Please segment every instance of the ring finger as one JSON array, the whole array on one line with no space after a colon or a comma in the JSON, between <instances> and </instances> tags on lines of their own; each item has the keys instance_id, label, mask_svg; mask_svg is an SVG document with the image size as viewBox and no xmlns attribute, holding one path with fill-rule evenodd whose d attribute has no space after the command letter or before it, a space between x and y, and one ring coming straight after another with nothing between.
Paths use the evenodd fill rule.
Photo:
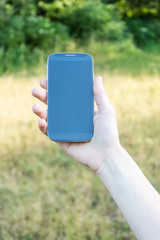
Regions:
<instances>
[{"instance_id":1,"label":"ring finger","mask_svg":"<svg viewBox=\"0 0 160 240\"><path fill-rule=\"evenodd\" d=\"M38 88L33 88L32 93L32 95L38 99L46 104L47 104L47 100L48 94L47 96L47 91L46 91L41 88L40 88L36 87Z\"/></svg>"},{"instance_id":2,"label":"ring finger","mask_svg":"<svg viewBox=\"0 0 160 240\"><path fill-rule=\"evenodd\" d=\"M40 104L34 104L32 109L34 113L40 117L42 119L46 120L47 122L47 110L43 108Z\"/></svg>"}]
</instances>

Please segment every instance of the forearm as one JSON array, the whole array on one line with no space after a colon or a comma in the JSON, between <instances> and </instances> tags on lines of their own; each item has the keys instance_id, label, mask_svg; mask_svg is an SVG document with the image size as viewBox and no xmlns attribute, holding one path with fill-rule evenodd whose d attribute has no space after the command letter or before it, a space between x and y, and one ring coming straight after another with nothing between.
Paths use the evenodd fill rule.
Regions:
<instances>
[{"instance_id":1,"label":"forearm","mask_svg":"<svg viewBox=\"0 0 160 240\"><path fill-rule=\"evenodd\" d=\"M115 153L106 158L102 165L98 170L97 173L112 196L114 200L118 206L120 208L128 223L138 239L147 240L152 240L150 239L158 240L160 237L160 196L146 178L133 160L125 150L121 146Z\"/></svg>"}]
</instances>

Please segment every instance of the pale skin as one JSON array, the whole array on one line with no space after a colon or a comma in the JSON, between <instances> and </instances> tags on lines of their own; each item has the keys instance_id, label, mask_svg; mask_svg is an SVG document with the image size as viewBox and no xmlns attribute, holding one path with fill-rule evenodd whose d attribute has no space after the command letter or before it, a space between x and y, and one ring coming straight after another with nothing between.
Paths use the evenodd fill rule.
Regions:
<instances>
[{"instance_id":1,"label":"pale skin","mask_svg":"<svg viewBox=\"0 0 160 240\"><path fill-rule=\"evenodd\" d=\"M121 145L119 139L116 117L115 111L108 97L103 85L103 81L101 76L94 79L93 87L94 97L97 107L94 114L94 134L92 140L88 142L79 143L57 142L60 147L73 158L80 163L88 167L97 173L121 210L137 239L148 240L156 240L160 239L160 195L153 187L145 177L142 172L134 161ZM47 110L43 108L40 104L35 104L33 107L33 112L40 117L38 124L40 130L47 135ZM47 104L47 79L41 79L40 84L41 88L34 88L32 91L32 95L41 101Z\"/></svg>"}]
</instances>

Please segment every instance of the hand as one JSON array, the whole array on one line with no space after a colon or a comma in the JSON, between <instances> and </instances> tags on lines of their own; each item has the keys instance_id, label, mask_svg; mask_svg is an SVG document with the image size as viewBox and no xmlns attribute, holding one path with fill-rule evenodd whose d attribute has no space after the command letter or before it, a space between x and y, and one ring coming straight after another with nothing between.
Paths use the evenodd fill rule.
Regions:
<instances>
[{"instance_id":1,"label":"hand","mask_svg":"<svg viewBox=\"0 0 160 240\"><path fill-rule=\"evenodd\" d=\"M92 139L88 142L77 143L75 142L56 142L63 150L76 160L82 164L89 167L94 171L97 171L103 162L105 160L120 147L119 139L118 134L117 124L115 111L108 98L104 88L101 75L94 79L93 89L95 101L98 107L99 108L94 110L94 120L93 118L94 126L94 134ZM35 104L33 107L33 112L41 118L38 122L39 128L43 133L47 135L47 112L40 104ZM43 88L34 88L32 91L32 95L40 100L46 104L47 104L47 80L43 78L40 82L40 86Z\"/></svg>"}]
</instances>

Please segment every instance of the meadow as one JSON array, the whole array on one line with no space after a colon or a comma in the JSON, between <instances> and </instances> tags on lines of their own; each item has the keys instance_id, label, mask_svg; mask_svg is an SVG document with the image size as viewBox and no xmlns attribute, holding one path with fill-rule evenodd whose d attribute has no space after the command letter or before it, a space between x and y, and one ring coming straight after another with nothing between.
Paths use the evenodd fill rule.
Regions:
<instances>
[{"instance_id":1,"label":"meadow","mask_svg":"<svg viewBox=\"0 0 160 240\"><path fill-rule=\"evenodd\" d=\"M21 71L15 75L7 73L0 77L0 171L0 240L7 240L120 240L131 240L135 238L124 218L99 178L89 169L79 164L61 150L57 144L51 141L37 129L37 117L32 114L32 105L37 102L31 95L32 88L39 85L39 80L46 76L46 63L41 60L39 67ZM97 44L84 49L79 47L78 52L87 52L93 55L95 76L101 74L104 79L105 88L112 103L116 110L121 145L128 151L157 190L160 192L160 90L160 56L156 51L151 53L140 50L135 50L128 42L128 48L121 45L109 45Z\"/></svg>"}]
</instances>

